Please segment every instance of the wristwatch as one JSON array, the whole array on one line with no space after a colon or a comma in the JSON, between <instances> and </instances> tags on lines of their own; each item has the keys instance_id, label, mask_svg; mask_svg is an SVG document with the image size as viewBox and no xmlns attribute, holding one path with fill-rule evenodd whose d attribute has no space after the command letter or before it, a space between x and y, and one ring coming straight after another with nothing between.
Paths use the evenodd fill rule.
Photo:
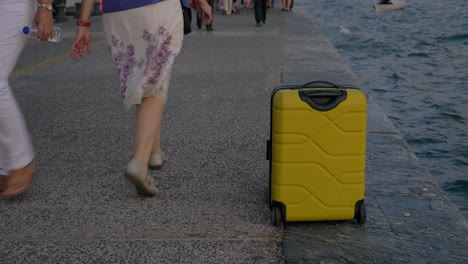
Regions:
<instances>
[{"instance_id":1,"label":"wristwatch","mask_svg":"<svg viewBox=\"0 0 468 264\"><path fill-rule=\"evenodd\" d=\"M38 3L37 7L42 7L48 9L49 11L53 11L53 8L51 4L42 4Z\"/></svg>"}]
</instances>

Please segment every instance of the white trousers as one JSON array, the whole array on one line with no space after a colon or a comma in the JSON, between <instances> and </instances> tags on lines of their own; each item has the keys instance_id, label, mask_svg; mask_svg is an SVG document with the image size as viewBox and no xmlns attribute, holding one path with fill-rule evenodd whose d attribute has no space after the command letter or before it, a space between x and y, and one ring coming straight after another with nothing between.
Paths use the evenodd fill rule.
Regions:
<instances>
[{"instance_id":1,"label":"white trousers","mask_svg":"<svg viewBox=\"0 0 468 264\"><path fill-rule=\"evenodd\" d=\"M10 170L22 168L32 161L34 154L30 138L26 127L24 118L15 99L8 82L8 77L14 68L20 53L26 42L27 38L21 32L23 27L31 24L35 13L37 1L33 0L0 0L0 169L0 173L5 174Z\"/></svg>"},{"instance_id":2,"label":"white trousers","mask_svg":"<svg viewBox=\"0 0 468 264\"><path fill-rule=\"evenodd\" d=\"M233 0L224 0L224 9L227 14L231 14L233 6Z\"/></svg>"}]
</instances>

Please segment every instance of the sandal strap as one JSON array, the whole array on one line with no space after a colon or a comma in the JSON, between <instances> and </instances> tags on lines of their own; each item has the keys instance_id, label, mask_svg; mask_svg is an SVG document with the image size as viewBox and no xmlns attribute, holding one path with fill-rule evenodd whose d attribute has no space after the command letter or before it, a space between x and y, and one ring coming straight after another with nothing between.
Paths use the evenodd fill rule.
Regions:
<instances>
[{"instance_id":1,"label":"sandal strap","mask_svg":"<svg viewBox=\"0 0 468 264\"><path fill-rule=\"evenodd\" d=\"M149 173L148 173L146 177L146 180L148 184L153 185L155 184L154 179Z\"/></svg>"},{"instance_id":2,"label":"sandal strap","mask_svg":"<svg viewBox=\"0 0 468 264\"><path fill-rule=\"evenodd\" d=\"M7 180L7 176L3 175L0 175L0 192L4 191L7 187L6 188Z\"/></svg>"}]
</instances>

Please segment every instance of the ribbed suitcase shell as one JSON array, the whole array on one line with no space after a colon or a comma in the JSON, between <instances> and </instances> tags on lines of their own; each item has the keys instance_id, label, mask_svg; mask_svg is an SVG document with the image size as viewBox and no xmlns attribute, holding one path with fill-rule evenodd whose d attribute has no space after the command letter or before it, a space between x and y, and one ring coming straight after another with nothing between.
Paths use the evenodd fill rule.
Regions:
<instances>
[{"instance_id":1,"label":"ribbed suitcase shell","mask_svg":"<svg viewBox=\"0 0 468 264\"><path fill-rule=\"evenodd\" d=\"M366 117L366 102L365 97L358 89L322 87L312 88L278 88L273 92L272 107L270 159L270 195L272 204L280 204L283 209L283 220L292 221L350 220L356 218L357 204L363 202L364 198L365 187ZM345 99L332 109L326 110L316 110L300 98L300 91L316 91L320 94L329 91L342 91L345 95Z\"/></svg>"}]
</instances>

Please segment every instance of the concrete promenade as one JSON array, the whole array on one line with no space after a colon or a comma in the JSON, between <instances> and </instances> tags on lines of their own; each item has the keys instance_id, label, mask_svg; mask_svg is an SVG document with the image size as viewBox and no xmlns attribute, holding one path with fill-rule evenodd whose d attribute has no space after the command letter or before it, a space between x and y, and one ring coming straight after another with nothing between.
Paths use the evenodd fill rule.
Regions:
<instances>
[{"instance_id":1,"label":"concrete promenade","mask_svg":"<svg viewBox=\"0 0 468 264\"><path fill-rule=\"evenodd\" d=\"M270 96L274 87L284 84L296 84L314 80L326 80L360 87L367 93L333 47L297 2L293 13L268 12L268 27L256 28L252 12L229 16L215 15L214 32L196 29L185 38L183 48L175 63L162 129L162 146L168 157L162 170L153 173L161 194L153 198L140 198L131 184L124 179L123 172L131 156L135 109L127 110L121 102L118 83L103 36L100 17L93 17L93 38L96 45L92 52L83 62L75 63L65 56L74 38L75 26L71 21L60 25L66 33L62 43L42 43L30 41L22 54L10 83L24 112L34 142L39 168L32 189L18 198L0 200L0 263L468 263L468 223L446 196L417 158L375 100L368 93L368 132L366 184L366 200L368 220L362 227L349 222L289 223L283 228L275 228L270 223L271 215L266 203L268 184L268 163L265 158L266 142L269 136Z\"/></svg>"}]
</instances>

